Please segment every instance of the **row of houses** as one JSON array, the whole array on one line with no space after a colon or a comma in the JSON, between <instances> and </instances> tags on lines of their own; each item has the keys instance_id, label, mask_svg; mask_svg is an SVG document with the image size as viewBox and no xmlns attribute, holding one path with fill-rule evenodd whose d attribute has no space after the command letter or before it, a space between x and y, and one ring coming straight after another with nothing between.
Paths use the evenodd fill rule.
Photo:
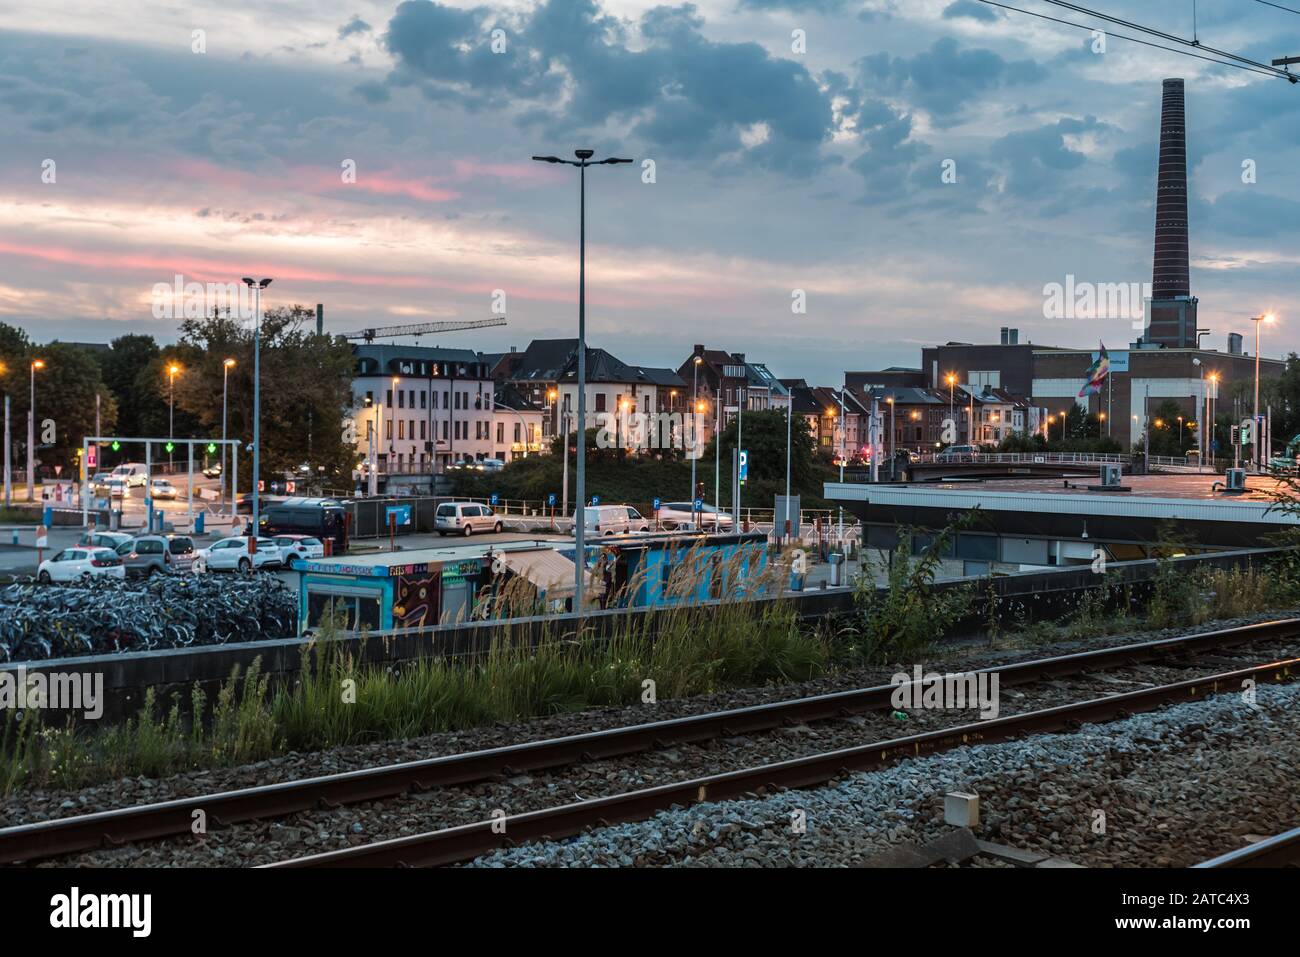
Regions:
<instances>
[{"instance_id":1,"label":"row of houses","mask_svg":"<svg viewBox=\"0 0 1300 957\"><path fill-rule=\"evenodd\" d=\"M742 413L789 409L806 420L817 446L837 460L868 461L877 446L880 455L959 443L996 444L1011 434L1041 430L1045 413L1028 400L990 384L950 381L936 388L917 383L915 370L886 370L880 373L847 373L843 388L814 386L802 379L779 379L766 364L748 359L745 354L695 344L676 369L629 364L599 347L586 348L586 428L629 423L657 415L675 429L693 427L702 442ZM363 456L362 473L373 465L381 474L426 477L469 463L506 462L532 454L548 454L555 436L577 430L577 339L537 339L523 350L483 354L472 350L371 343L354 345L357 365L353 388L356 437Z\"/></svg>"},{"instance_id":2,"label":"row of houses","mask_svg":"<svg viewBox=\"0 0 1300 957\"><path fill-rule=\"evenodd\" d=\"M578 344L576 339L538 339L521 352L479 353L472 350L371 343L355 345L354 429L363 458L360 473L374 466L380 474L416 477L433 475L467 463L502 462L549 451L553 437L577 430L578 386ZM764 364L748 361L743 353L730 353L698 344L676 369L629 364L601 348L586 349L585 390L586 426L599 428L612 421L631 422L639 416L666 415L680 429L691 414L699 432L711 433L741 412L789 408L790 392Z\"/></svg>"}]
</instances>

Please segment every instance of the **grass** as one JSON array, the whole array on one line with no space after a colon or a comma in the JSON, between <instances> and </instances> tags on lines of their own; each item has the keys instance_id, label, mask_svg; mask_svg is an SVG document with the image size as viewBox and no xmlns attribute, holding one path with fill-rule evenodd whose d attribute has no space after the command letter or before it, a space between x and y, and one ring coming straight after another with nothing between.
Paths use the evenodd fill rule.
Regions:
<instances>
[{"instance_id":1,"label":"grass","mask_svg":"<svg viewBox=\"0 0 1300 957\"><path fill-rule=\"evenodd\" d=\"M588 709L712 693L723 689L810 680L828 672L830 653L824 640L800 626L792 605L782 600L761 605L730 600L713 606L682 605L660 616L651 635L643 616L627 616L607 640L548 631L534 645L513 639L505 629L487 654L475 660L425 659L394 667L359 665L326 624L319 639L305 650L298 681L274 686L255 664L246 674L232 673L210 704L196 687L184 709L178 700L163 707L150 691L135 718L111 727L44 726L34 712L6 720L0 738L0 793L9 794L21 787L75 788L131 775L163 776L187 770L240 765L282 753L405 738ZM692 576L685 574L669 587L689 591ZM730 575L739 569L725 565L715 573Z\"/></svg>"},{"instance_id":2,"label":"grass","mask_svg":"<svg viewBox=\"0 0 1300 957\"><path fill-rule=\"evenodd\" d=\"M258 665L231 674L210 701L196 685L186 700L159 701L149 690L136 716L108 727L46 724L36 711L0 716L0 795L31 787L70 789L137 775L161 777L189 770L235 766L285 753L400 739L610 706L624 706L740 688L804 681L865 663L918 660L973 603L970 589L932 590L939 545L895 562L887 594L860 587L857 611L834 631L801 624L790 602L745 603L739 583L780 595L786 568L778 562L749 577L743 553L706 570L706 556L692 549L680 556L665 587L669 596L683 601L655 616L623 616L606 639L549 629L529 644L503 626L487 654L475 659L427 659L385 667L358 664L328 622L317 640L305 648L297 681L273 684ZM1113 582L1084 593L1074 610L1062 621L1029 620L1024 606L989 613L990 639L1015 637L1034 646L1056 640L1194 624L1295 605L1300 599L1300 577L1288 565L1187 574L1166 561L1159 570L1145 618L1132 613L1130 593ZM533 593L517 581L501 588L485 611L520 615L536 609ZM686 602L710 578L732 599L708 606ZM635 578L626 588L643 588L647 581Z\"/></svg>"}]
</instances>

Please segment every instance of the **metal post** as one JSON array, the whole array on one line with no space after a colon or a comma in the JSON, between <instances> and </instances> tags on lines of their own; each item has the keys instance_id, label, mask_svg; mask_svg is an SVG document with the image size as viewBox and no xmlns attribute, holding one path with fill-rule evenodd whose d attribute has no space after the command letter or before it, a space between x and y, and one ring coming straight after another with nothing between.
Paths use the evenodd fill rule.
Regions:
<instances>
[{"instance_id":1,"label":"metal post","mask_svg":"<svg viewBox=\"0 0 1300 957\"><path fill-rule=\"evenodd\" d=\"M561 515L568 515L569 473L568 444L569 414L566 409L563 414L563 426L564 430L562 448L562 504Z\"/></svg>"},{"instance_id":2,"label":"metal post","mask_svg":"<svg viewBox=\"0 0 1300 957\"><path fill-rule=\"evenodd\" d=\"M1264 461L1260 453L1261 424L1259 412L1260 349L1260 326L1263 317L1253 318L1255 330L1254 406L1252 434L1252 457L1255 461L1255 470L1257 474L1261 473Z\"/></svg>"},{"instance_id":3,"label":"metal post","mask_svg":"<svg viewBox=\"0 0 1300 957\"><path fill-rule=\"evenodd\" d=\"M742 380L742 384L737 391L738 425L738 430L736 448L736 474L734 507L735 511L735 531L740 529L740 515L741 485L739 477L739 453L743 448L743 411L746 398L747 378ZM742 363L742 369L747 377L747 372Z\"/></svg>"},{"instance_id":4,"label":"metal post","mask_svg":"<svg viewBox=\"0 0 1300 957\"><path fill-rule=\"evenodd\" d=\"M87 463L89 451L92 444L89 440L84 440L83 451L81 462L81 492L82 514L82 527L86 528L89 524L88 511L90 492L90 475ZM96 428L97 437L100 429Z\"/></svg>"},{"instance_id":5,"label":"metal post","mask_svg":"<svg viewBox=\"0 0 1300 957\"><path fill-rule=\"evenodd\" d=\"M872 459L871 468L871 482L875 485L879 480L879 455L877 446L880 445L878 433L879 399L874 394L872 400L871 419L870 423ZM891 406L891 422L892 420L892 404Z\"/></svg>"},{"instance_id":6,"label":"metal post","mask_svg":"<svg viewBox=\"0 0 1300 957\"><path fill-rule=\"evenodd\" d=\"M228 480L227 463L227 429L228 383L229 365L223 362L223 391L222 414L222 443L220 487L224 505L225 494Z\"/></svg>"},{"instance_id":7,"label":"metal post","mask_svg":"<svg viewBox=\"0 0 1300 957\"><path fill-rule=\"evenodd\" d=\"M193 533L194 527L194 512L193 491L194 481L193 458L194 446L193 441L187 441L187 465L188 475L187 479L188 489L187 501L188 511L188 522L191 533Z\"/></svg>"},{"instance_id":8,"label":"metal post","mask_svg":"<svg viewBox=\"0 0 1300 957\"><path fill-rule=\"evenodd\" d=\"M153 507L151 495L152 479L152 443L145 441L146 472L144 505L146 512L146 523L144 527L146 532L153 532ZM129 496L129 486L123 489L123 517L125 517L127 500ZM110 494L110 506L111 504L111 492Z\"/></svg>"},{"instance_id":9,"label":"metal post","mask_svg":"<svg viewBox=\"0 0 1300 957\"><path fill-rule=\"evenodd\" d=\"M693 358L693 388L691 408L692 425L694 425L694 419L698 406L698 380L699 356ZM691 465L690 496L688 500L694 502L696 495L696 455L692 454ZM699 435L695 435L696 441ZM694 427L692 430L694 435Z\"/></svg>"},{"instance_id":10,"label":"metal post","mask_svg":"<svg viewBox=\"0 0 1300 957\"><path fill-rule=\"evenodd\" d=\"M787 441L786 460L785 505L784 521L779 539L783 541L790 531L790 523L789 508L791 492L791 445L793 409L793 388L789 393L789 401L787 407Z\"/></svg>"},{"instance_id":11,"label":"metal post","mask_svg":"<svg viewBox=\"0 0 1300 957\"><path fill-rule=\"evenodd\" d=\"M840 419L841 439L840 448L841 456L839 480L841 486L844 482L846 453L847 421L845 403L844 386L842 385L840 393L840 401L841 411ZM838 535L841 548L843 547L843 506L840 504L838 514Z\"/></svg>"},{"instance_id":12,"label":"metal post","mask_svg":"<svg viewBox=\"0 0 1300 957\"><path fill-rule=\"evenodd\" d=\"M3 458L4 502L7 509L12 503L12 444L10 423L11 419L11 397L6 393L4 400L4 447Z\"/></svg>"},{"instance_id":13,"label":"metal post","mask_svg":"<svg viewBox=\"0 0 1300 957\"><path fill-rule=\"evenodd\" d=\"M254 398L253 419L252 482L252 535L255 539L259 529L260 501L259 489L260 469L260 302L260 287L254 287L254 353L253 388Z\"/></svg>"},{"instance_id":14,"label":"metal post","mask_svg":"<svg viewBox=\"0 0 1300 957\"><path fill-rule=\"evenodd\" d=\"M31 361L31 396L27 405L27 503L36 502L36 486L35 482L36 468L36 365L35 361Z\"/></svg>"},{"instance_id":15,"label":"metal post","mask_svg":"<svg viewBox=\"0 0 1300 957\"><path fill-rule=\"evenodd\" d=\"M714 505L715 513L715 531L720 530L720 418L722 402L715 400L715 500Z\"/></svg>"},{"instance_id":16,"label":"metal post","mask_svg":"<svg viewBox=\"0 0 1300 957\"><path fill-rule=\"evenodd\" d=\"M577 457L575 525L575 583L574 612L581 616L583 609L585 561L585 445L586 403L585 395L586 377L585 306L585 168L591 151L585 151L587 156L579 155L580 185L580 249L579 316L577 381L578 396L577 409L578 430L576 452Z\"/></svg>"}]
</instances>

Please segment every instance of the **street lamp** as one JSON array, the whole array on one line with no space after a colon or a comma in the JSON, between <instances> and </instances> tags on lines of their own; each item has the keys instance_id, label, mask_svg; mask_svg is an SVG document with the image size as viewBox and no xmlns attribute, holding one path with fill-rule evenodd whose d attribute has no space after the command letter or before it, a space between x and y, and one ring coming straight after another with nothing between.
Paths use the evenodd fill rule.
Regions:
<instances>
[{"instance_id":1,"label":"street lamp","mask_svg":"<svg viewBox=\"0 0 1300 957\"><path fill-rule=\"evenodd\" d=\"M253 414L252 491L253 495L252 530L250 538L250 545L255 542L259 528L260 514L260 348L261 292L273 282L272 278L264 278L260 280L244 277L242 281L254 292L254 352L253 389L254 401Z\"/></svg>"},{"instance_id":2,"label":"street lamp","mask_svg":"<svg viewBox=\"0 0 1300 957\"><path fill-rule=\"evenodd\" d=\"M33 359L30 363L30 389L27 446L27 472L26 476L27 488L27 501L30 503L34 501L35 436L35 408L34 389L35 371L45 368L45 360Z\"/></svg>"},{"instance_id":3,"label":"street lamp","mask_svg":"<svg viewBox=\"0 0 1300 957\"><path fill-rule=\"evenodd\" d=\"M577 476L575 524L575 583L574 612L582 613L585 563L585 425L586 403L585 278L585 169L592 165L630 164L634 160L610 157L596 162L591 159L595 152L590 149L576 149L576 160L566 160L556 156L532 156L534 161L575 166L580 169L580 243L579 310L577 382L578 397Z\"/></svg>"},{"instance_id":4,"label":"street lamp","mask_svg":"<svg viewBox=\"0 0 1300 957\"><path fill-rule=\"evenodd\" d=\"M1254 410L1251 436L1257 473L1261 471L1264 461L1260 453L1261 445L1260 441L1261 423L1259 412L1260 354L1260 325L1266 322L1271 323L1275 321L1275 315L1270 313L1250 318L1255 326L1255 359L1254 382Z\"/></svg>"},{"instance_id":5,"label":"street lamp","mask_svg":"<svg viewBox=\"0 0 1300 957\"><path fill-rule=\"evenodd\" d=\"M226 464L227 456L227 420L228 378L230 370L236 365L236 360L232 358L226 358L223 362L223 393L222 416L222 446L221 469L221 487L223 500L229 477Z\"/></svg>"},{"instance_id":6,"label":"street lamp","mask_svg":"<svg viewBox=\"0 0 1300 957\"><path fill-rule=\"evenodd\" d=\"M693 360L693 381L692 402L693 416L698 407L698 370L703 361L702 356L696 355ZM694 502L697 498L696 489L696 481L697 455L692 454L691 463L691 473L689 497L688 501ZM694 429L695 421L692 425L692 433L698 440L698 432ZM697 516L697 522L702 521L702 516Z\"/></svg>"},{"instance_id":7,"label":"street lamp","mask_svg":"<svg viewBox=\"0 0 1300 957\"><path fill-rule=\"evenodd\" d=\"M177 374L181 371L179 366L175 363L171 363L168 367L169 387L169 440L174 440L174 381ZM169 472L174 469L173 456L173 451L169 449Z\"/></svg>"},{"instance_id":8,"label":"street lamp","mask_svg":"<svg viewBox=\"0 0 1300 957\"><path fill-rule=\"evenodd\" d=\"M950 373L945 377L950 389L950 413L949 420L952 425L954 432L954 445L956 436L955 409L955 388L956 378L955 374Z\"/></svg>"}]
</instances>

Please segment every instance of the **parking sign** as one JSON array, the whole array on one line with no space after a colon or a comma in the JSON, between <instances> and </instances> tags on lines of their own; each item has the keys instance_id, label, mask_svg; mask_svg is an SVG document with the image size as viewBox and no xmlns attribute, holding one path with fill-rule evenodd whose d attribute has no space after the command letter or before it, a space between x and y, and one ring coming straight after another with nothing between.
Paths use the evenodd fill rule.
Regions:
<instances>
[{"instance_id":1,"label":"parking sign","mask_svg":"<svg viewBox=\"0 0 1300 957\"><path fill-rule=\"evenodd\" d=\"M703 508L703 500L699 498L694 500L694 509L697 513L702 512Z\"/></svg>"},{"instance_id":2,"label":"parking sign","mask_svg":"<svg viewBox=\"0 0 1300 957\"><path fill-rule=\"evenodd\" d=\"M598 495L591 495L591 505L594 506L599 505L600 499Z\"/></svg>"},{"instance_id":3,"label":"parking sign","mask_svg":"<svg viewBox=\"0 0 1300 957\"><path fill-rule=\"evenodd\" d=\"M555 493L549 493L547 497L547 506L553 508L556 504L557 498Z\"/></svg>"},{"instance_id":4,"label":"parking sign","mask_svg":"<svg viewBox=\"0 0 1300 957\"><path fill-rule=\"evenodd\" d=\"M499 501L499 497L497 493L491 493L490 498L490 504L494 507L498 505Z\"/></svg>"},{"instance_id":5,"label":"parking sign","mask_svg":"<svg viewBox=\"0 0 1300 957\"><path fill-rule=\"evenodd\" d=\"M656 513L660 510L661 506L661 500L658 498L653 498L653 509Z\"/></svg>"},{"instance_id":6,"label":"parking sign","mask_svg":"<svg viewBox=\"0 0 1300 957\"><path fill-rule=\"evenodd\" d=\"M746 450L739 451L739 480L743 483L747 481L748 463L748 454Z\"/></svg>"}]
</instances>

